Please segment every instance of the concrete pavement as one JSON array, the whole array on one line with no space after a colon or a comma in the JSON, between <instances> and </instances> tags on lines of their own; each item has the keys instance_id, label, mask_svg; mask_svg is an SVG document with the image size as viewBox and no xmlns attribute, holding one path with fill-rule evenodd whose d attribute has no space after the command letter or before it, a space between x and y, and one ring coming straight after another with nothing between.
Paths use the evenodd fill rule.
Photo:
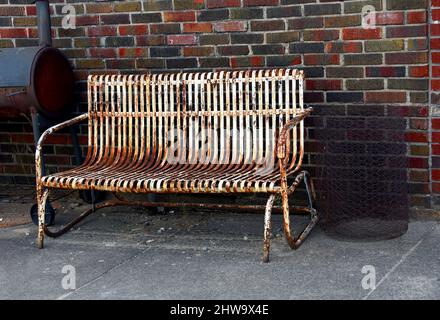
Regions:
<instances>
[{"instance_id":1,"label":"concrete pavement","mask_svg":"<svg viewBox=\"0 0 440 320\"><path fill-rule=\"evenodd\" d=\"M282 237L274 238L271 253L271 264L261 264L263 215L207 212L172 213L165 216L150 216L144 209L112 208L103 210L88 219L78 228L58 239L47 239L45 249L39 251L35 246L36 227L30 224L0 229L0 299L7 299L440 299L440 227L437 220L424 219L411 222L407 234L397 239L375 242L349 242L329 238L318 226L299 250L291 251ZM66 275L72 276L72 269L75 274L75 289L63 289ZM375 270L376 289L362 288L362 279L371 285L371 267ZM60 225L75 213L58 215L57 221ZM274 231L281 231L281 216L275 216ZM298 229L306 222L305 217L293 217ZM82 209L80 204L73 212Z\"/></svg>"}]
</instances>

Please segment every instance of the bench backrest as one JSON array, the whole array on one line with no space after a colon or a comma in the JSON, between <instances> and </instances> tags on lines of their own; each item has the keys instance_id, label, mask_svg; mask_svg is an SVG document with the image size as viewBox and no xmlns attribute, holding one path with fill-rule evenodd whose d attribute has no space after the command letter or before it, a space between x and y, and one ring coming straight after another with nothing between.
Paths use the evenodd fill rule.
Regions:
<instances>
[{"instance_id":1,"label":"bench backrest","mask_svg":"<svg viewBox=\"0 0 440 320\"><path fill-rule=\"evenodd\" d=\"M135 164L153 158L158 162L199 164L201 163L226 164L234 163L259 167L275 164L275 148L277 135L281 127L299 111L303 109L303 72L293 69L277 69L275 70L229 71L202 73L150 74L144 75L112 75L90 76L88 81L89 125L89 160L110 159L118 159L127 158ZM288 162L292 171L301 164L303 154L304 134L303 121L291 134Z\"/></svg>"}]
</instances>

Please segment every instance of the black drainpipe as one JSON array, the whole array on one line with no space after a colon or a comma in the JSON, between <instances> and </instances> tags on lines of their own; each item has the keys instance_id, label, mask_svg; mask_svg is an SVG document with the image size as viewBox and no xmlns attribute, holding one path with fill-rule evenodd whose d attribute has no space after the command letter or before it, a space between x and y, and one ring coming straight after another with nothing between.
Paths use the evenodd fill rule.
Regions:
<instances>
[{"instance_id":1,"label":"black drainpipe","mask_svg":"<svg viewBox=\"0 0 440 320\"><path fill-rule=\"evenodd\" d=\"M39 47L40 46L52 46L51 24L50 15L49 0L35 0L36 7L36 11L38 22Z\"/></svg>"}]
</instances>

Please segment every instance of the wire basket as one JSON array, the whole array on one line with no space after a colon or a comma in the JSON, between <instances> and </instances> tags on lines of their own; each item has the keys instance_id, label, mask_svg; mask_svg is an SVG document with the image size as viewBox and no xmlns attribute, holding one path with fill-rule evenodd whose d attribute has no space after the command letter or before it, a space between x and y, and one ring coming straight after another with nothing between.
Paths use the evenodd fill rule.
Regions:
<instances>
[{"instance_id":1,"label":"wire basket","mask_svg":"<svg viewBox=\"0 0 440 320\"><path fill-rule=\"evenodd\" d=\"M405 119L396 117L356 117L332 118L325 118L324 128L320 133L323 139L321 152L317 157L317 184L322 225L328 234L337 237L356 240L380 240L398 237L407 231L409 214L407 168L407 146L404 141Z\"/></svg>"}]
</instances>

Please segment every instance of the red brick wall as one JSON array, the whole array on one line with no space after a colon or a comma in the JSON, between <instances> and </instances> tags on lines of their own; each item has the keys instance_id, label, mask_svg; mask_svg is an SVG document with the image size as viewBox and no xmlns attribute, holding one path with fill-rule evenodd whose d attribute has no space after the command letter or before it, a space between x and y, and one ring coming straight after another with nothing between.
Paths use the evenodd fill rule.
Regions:
<instances>
[{"instance_id":1,"label":"red brick wall","mask_svg":"<svg viewBox=\"0 0 440 320\"><path fill-rule=\"evenodd\" d=\"M103 1L52 0L54 45L64 51L72 61L78 81L79 101L84 102L84 81L89 73L123 73L187 69L206 70L236 68L289 66L304 69L308 79L306 85L306 102L316 107L315 115L309 122L309 137L307 147L310 153L317 151L320 141L319 132L324 123L338 119L346 120L359 115L370 115L376 117L398 116L402 118L407 144L409 191L412 206L431 207L431 190L440 194L440 171L434 167L440 168L440 123L434 118L430 124L428 84L429 59L428 48L427 15L429 0L392 0L346 1L316 0L183 0ZM33 168L30 126L21 120L9 121L3 120L0 126L0 182L27 183ZM34 7L21 0L0 0L0 47L36 45L35 11ZM65 146L61 139L47 149L53 163L52 170L63 168L71 163L70 148ZM77 30L65 30L61 28L62 8L65 3L73 4L77 12ZM366 30L361 27L361 9L369 3L376 8L376 28ZM436 42L434 37L431 43L433 64L439 58L434 51ZM313 165L313 157L307 156L306 166ZM433 90L439 89L440 85L433 79ZM344 132L341 138L350 142L350 137ZM433 141L439 141L430 148L431 128ZM437 95L432 93L432 103L436 103ZM86 106L79 104L78 111L84 111ZM437 29L434 24L431 28L433 37ZM433 77L437 70L432 66Z\"/></svg>"},{"instance_id":2,"label":"red brick wall","mask_svg":"<svg viewBox=\"0 0 440 320\"><path fill-rule=\"evenodd\" d=\"M431 82L431 93L430 97L431 103L431 143L430 147L431 157L430 175L431 179L432 201L434 206L440 206L440 1L436 0L431 0L430 31L430 58L431 66L430 70Z\"/></svg>"}]
</instances>

